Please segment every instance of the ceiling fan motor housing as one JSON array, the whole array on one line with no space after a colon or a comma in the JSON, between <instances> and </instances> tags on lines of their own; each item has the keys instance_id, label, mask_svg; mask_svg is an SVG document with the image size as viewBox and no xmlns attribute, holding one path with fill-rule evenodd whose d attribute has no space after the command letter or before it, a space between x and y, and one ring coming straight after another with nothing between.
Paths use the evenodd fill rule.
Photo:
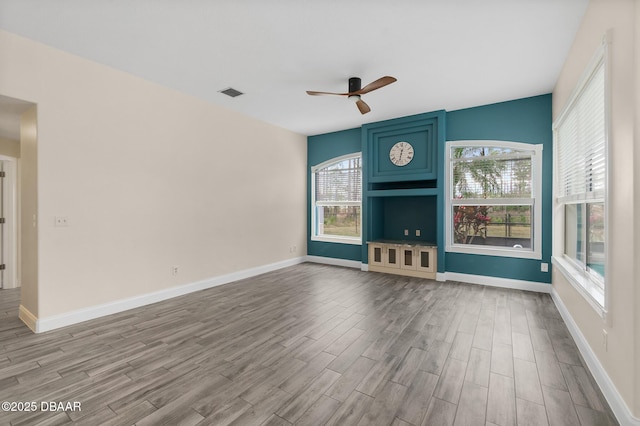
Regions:
<instances>
[{"instance_id":1,"label":"ceiling fan motor housing","mask_svg":"<svg viewBox=\"0 0 640 426\"><path fill-rule=\"evenodd\" d=\"M348 92L351 93L357 91L361 89L361 79L357 77L352 77L350 78L349 79L349 87Z\"/></svg>"}]
</instances>

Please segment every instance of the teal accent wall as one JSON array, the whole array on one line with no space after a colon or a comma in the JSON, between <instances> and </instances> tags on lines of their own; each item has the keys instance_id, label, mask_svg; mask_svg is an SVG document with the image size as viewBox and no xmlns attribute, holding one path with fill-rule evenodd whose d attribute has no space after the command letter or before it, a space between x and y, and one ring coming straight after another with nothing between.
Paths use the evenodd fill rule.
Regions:
<instances>
[{"instance_id":1,"label":"teal accent wall","mask_svg":"<svg viewBox=\"0 0 640 426\"><path fill-rule=\"evenodd\" d=\"M333 158L362 151L361 142L361 128L355 128L346 130L323 134L307 137L308 142L307 160L309 171L311 167L322 163Z\"/></svg>"},{"instance_id":2,"label":"teal accent wall","mask_svg":"<svg viewBox=\"0 0 640 426\"><path fill-rule=\"evenodd\" d=\"M447 112L447 140L502 140L543 145L542 210L542 260L523 259L454 253L445 253L445 271L498 277L545 283L551 283L551 273L540 272L540 262L550 263L552 246L552 154L553 150L552 135L552 102L551 94L454 111Z\"/></svg>"},{"instance_id":3,"label":"teal accent wall","mask_svg":"<svg viewBox=\"0 0 640 426\"><path fill-rule=\"evenodd\" d=\"M361 152L361 128L356 128L347 130L307 137L307 167L308 171L307 184L307 189L308 193L307 202L308 207L307 212L307 254L310 255L350 260L361 261L361 245L330 243L311 240L311 167L322 163L333 158L348 154Z\"/></svg>"},{"instance_id":4,"label":"teal accent wall","mask_svg":"<svg viewBox=\"0 0 640 426\"><path fill-rule=\"evenodd\" d=\"M438 246L438 272L453 272L546 283L551 283L551 274L540 272L540 262L550 263L551 254L552 180L552 131L551 94L447 112L439 111L368 124L359 128L308 137L308 206L311 202L311 167L335 157L357 152L363 152L363 240L390 239L436 242ZM523 259L445 252L444 194L444 149L446 140L503 140L543 145L542 212L542 260ZM384 154L398 136L419 146L421 141L428 141L421 154L432 151L436 162L418 161L394 174L385 162ZM308 254L318 256L367 262L367 246L311 241L311 213L308 209ZM403 229L411 230L408 238L403 235ZM421 229L421 237L415 237L415 229Z\"/></svg>"}]
</instances>

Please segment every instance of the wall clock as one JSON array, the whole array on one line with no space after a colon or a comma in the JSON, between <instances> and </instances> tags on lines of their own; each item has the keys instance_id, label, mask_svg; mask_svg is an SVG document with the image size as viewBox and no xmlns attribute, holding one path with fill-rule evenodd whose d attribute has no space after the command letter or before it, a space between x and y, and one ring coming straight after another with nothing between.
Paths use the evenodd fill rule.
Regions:
<instances>
[{"instance_id":1,"label":"wall clock","mask_svg":"<svg viewBox=\"0 0 640 426\"><path fill-rule=\"evenodd\" d=\"M401 141L394 144L391 148L389 152L389 156L390 160L394 165L402 167L410 163L414 156L414 150L413 146L409 142Z\"/></svg>"}]
</instances>

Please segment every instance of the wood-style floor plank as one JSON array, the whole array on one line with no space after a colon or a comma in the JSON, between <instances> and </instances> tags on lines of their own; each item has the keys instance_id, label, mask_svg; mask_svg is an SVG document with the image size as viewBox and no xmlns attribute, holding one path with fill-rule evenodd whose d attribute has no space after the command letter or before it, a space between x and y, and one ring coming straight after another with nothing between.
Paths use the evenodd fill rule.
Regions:
<instances>
[{"instance_id":1,"label":"wood-style floor plank","mask_svg":"<svg viewBox=\"0 0 640 426\"><path fill-rule=\"evenodd\" d=\"M315 264L303 264L42 334L32 334L18 318L20 290L0 290L0 401L80 401L83 411L0 412L0 424L38 426L63 424L114 425L176 424L195 425L387 425L406 426L470 424L493 425L617 425L549 295L453 282L444 283Z\"/></svg>"},{"instance_id":2,"label":"wood-style floor plank","mask_svg":"<svg viewBox=\"0 0 640 426\"><path fill-rule=\"evenodd\" d=\"M396 415L401 419L415 425L419 425L424 417L429 407L430 400L438 380L438 376L422 371L418 371L410 385L403 402Z\"/></svg>"},{"instance_id":3,"label":"wood-style floor plank","mask_svg":"<svg viewBox=\"0 0 640 426\"><path fill-rule=\"evenodd\" d=\"M488 388L469 382L465 382L461 394L456 413L454 426L481 425L485 424L487 405Z\"/></svg>"},{"instance_id":4,"label":"wood-style floor plank","mask_svg":"<svg viewBox=\"0 0 640 426\"><path fill-rule=\"evenodd\" d=\"M427 412L421 426L428 426L435 425L448 426L453 425L457 408L457 405L434 397L432 397Z\"/></svg>"}]
</instances>

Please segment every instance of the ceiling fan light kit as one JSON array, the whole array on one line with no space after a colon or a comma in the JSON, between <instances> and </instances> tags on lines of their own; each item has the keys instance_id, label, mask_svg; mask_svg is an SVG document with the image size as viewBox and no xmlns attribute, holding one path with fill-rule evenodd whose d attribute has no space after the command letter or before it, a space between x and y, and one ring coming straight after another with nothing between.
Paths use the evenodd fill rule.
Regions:
<instances>
[{"instance_id":1,"label":"ceiling fan light kit","mask_svg":"<svg viewBox=\"0 0 640 426\"><path fill-rule=\"evenodd\" d=\"M361 114L365 114L370 111L370 107L361 99L361 95L378 89L394 82L398 80L396 78L389 76L385 76L374 81L363 88L361 86L361 79L357 77L350 77L348 83L348 92L346 93L323 92L317 91L307 91L307 94L314 96L321 95L330 95L345 96L349 99L355 102Z\"/></svg>"}]
</instances>

